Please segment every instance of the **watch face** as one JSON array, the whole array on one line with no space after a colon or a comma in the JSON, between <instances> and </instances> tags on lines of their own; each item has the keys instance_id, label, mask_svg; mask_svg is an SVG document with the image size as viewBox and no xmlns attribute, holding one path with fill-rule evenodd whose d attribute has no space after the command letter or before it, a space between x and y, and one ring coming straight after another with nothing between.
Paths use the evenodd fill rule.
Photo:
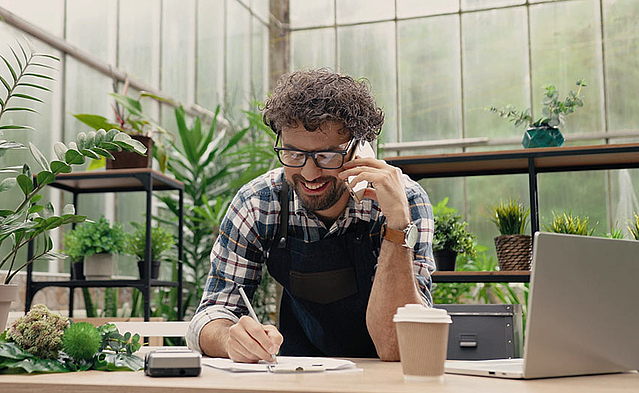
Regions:
<instances>
[{"instance_id":1,"label":"watch face","mask_svg":"<svg viewBox=\"0 0 639 393\"><path fill-rule=\"evenodd\" d=\"M418 230L417 226L413 224L414 225L410 225L407 229L407 232L405 236L405 241L407 246L411 248L413 248L415 245L417 241L418 235Z\"/></svg>"}]
</instances>

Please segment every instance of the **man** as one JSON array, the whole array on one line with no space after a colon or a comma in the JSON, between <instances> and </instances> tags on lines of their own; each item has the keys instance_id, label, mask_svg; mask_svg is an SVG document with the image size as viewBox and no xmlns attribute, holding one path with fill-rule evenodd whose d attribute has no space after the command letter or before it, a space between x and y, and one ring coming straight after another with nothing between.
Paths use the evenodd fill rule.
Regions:
<instances>
[{"instance_id":1,"label":"man","mask_svg":"<svg viewBox=\"0 0 639 393\"><path fill-rule=\"evenodd\" d=\"M208 355L246 362L271 359L271 354L306 356L379 357L383 360L399 360L398 344L392 318L398 307L412 302L432 306L430 273L435 269L432 254L433 219L431 206L424 190L394 167L374 158L357 157L354 149L362 140L374 142L381 130L385 114L376 105L367 83L322 69L294 72L281 78L262 111L264 120L277 135L275 147L283 167L270 171L247 184L236 195L220 227L220 233L211 253L211 269L201 304L191 322L187 336L187 345ZM280 308L279 330L273 326L261 325L249 317L237 289L242 285L252 298L265 263L271 275L284 287ZM356 176L349 184L367 181L363 202L357 203L349 194L346 183L349 176Z\"/></svg>"}]
</instances>

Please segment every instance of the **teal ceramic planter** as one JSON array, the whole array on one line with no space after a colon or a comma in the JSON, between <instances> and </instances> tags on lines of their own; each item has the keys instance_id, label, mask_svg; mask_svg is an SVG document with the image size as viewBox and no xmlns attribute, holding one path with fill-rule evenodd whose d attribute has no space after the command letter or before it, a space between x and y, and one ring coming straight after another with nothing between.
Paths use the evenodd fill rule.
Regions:
<instances>
[{"instance_id":1,"label":"teal ceramic planter","mask_svg":"<svg viewBox=\"0 0 639 393\"><path fill-rule=\"evenodd\" d=\"M563 136L558 128L550 127L530 128L526 130L522 143L524 148L553 147L558 147L564 144L564 140Z\"/></svg>"}]
</instances>

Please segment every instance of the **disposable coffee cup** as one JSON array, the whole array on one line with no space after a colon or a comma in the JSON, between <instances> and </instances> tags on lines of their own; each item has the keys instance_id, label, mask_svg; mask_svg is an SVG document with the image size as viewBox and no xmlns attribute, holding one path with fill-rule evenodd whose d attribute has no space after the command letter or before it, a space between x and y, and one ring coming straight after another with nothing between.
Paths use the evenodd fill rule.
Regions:
<instances>
[{"instance_id":1,"label":"disposable coffee cup","mask_svg":"<svg viewBox=\"0 0 639 393\"><path fill-rule=\"evenodd\" d=\"M396 327L402 368L406 380L428 380L435 381L443 379L445 358L446 360L449 329L449 325L452 321L446 310L441 309L429 308L419 304L408 304L403 307L399 307L393 319Z\"/></svg>"}]
</instances>

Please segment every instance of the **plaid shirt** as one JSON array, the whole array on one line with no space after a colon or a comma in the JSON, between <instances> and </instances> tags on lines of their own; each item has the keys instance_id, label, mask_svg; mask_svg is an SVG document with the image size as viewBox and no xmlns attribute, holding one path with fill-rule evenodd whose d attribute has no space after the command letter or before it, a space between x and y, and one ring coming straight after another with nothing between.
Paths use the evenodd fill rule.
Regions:
<instances>
[{"instance_id":1,"label":"plaid shirt","mask_svg":"<svg viewBox=\"0 0 639 393\"><path fill-rule=\"evenodd\" d=\"M248 313L238 291L238 284L244 286L250 298L260 282L263 264L267 261L273 241L278 238L280 209L279 194L284 179L282 167L258 177L241 188L233 200L220 227L220 232L211 253L211 267L201 302L190 324L186 338L189 348L199 350L199 334L204 325L213 319L226 318L236 322L241 315ZM288 235L311 243L325 238L339 236L345 233L350 226L361 220L372 223L371 238L378 252L381 246L380 229L386 219L375 200L366 199L360 204L356 204L352 198L339 218L327 229L319 218L305 209L295 193L290 203L289 228ZM419 235L414 250L414 273L424 300L432 306L432 299L430 294L431 274L435 269L432 248L433 231L434 227L432 209L427 195L420 185L404 175L406 191L413 222L417 225Z\"/></svg>"}]
</instances>

